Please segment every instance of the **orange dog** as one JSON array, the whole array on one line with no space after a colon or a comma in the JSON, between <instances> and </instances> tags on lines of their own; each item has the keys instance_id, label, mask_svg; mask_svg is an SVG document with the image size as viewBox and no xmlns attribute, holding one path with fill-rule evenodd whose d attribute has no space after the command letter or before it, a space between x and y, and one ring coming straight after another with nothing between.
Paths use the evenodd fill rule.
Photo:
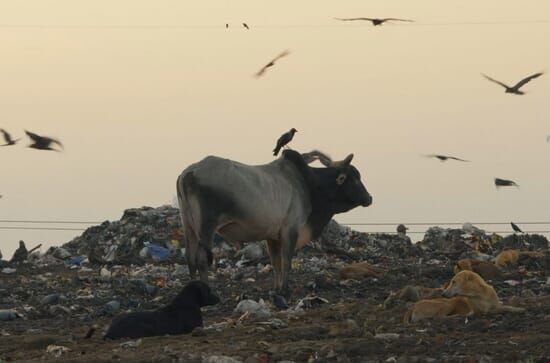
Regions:
<instances>
[{"instance_id":1,"label":"orange dog","mask_svg":"<svg viewBox=\"0 0 550 363\"><path fill-rule=\"evenodd\" d=\"M459 296L458 297L448 298L443 298L424 300L419 301L410 308L405 315L404 320L404 324L414 323L424 319L437 318L443 318L449 316L454 316L458 315L463 316L471 316L474 312L473 308L470 304L468 298Z\"/></svg>"},{"instance_id":2,"label":"orange dog","mask_svg":"<svg viewBox=\"0 0 550 363\"><path fill-rule=\"evenodd\" d=\"M526 309L503 305L499 300L495 289L484 281L482 277L473 271L464 270L455 275L442 295L446 297L463 296L467 298L475 314L485 314L491 312L522 312Z\"/></svg>"},{"instance_id":3,"label":"orange dog","mask_svg":"<svg viewBox=\"0 0 550 363\"><path fill-rule=\"evenodd\" d=\"M374 266L367 262L361 262L348 265L344 267L340 271L340 279L343 280L351 279L360 280L367 277L374 277L378 278L384 275L385 270Z\"/></svg>"},{"instance_id":4,"label":"orange dog","mask_svg":"<svg viewBox=\"0 0 550 363\"><path fill-rule=\"evenodd\" d=\"M466 270L473 271L475 272L485 279L493 279L500 278L502 275L500 271L494 264L490 262L477 260L473 259L463 259L458 261L454 268L454 273L456 274L461 271Z\"/></svg>"},{"instance_id":5,"label":"orange dog","mask_svg":"<svg viewBox=\"0 0 550 363\"><path fill-rule=\"evenodd\" d=\"M536 251L522 251L510 249L511 250L504 250L496 257L495 261L495 265L499 267L505 267L509 265L516 265L520 255L525 255L531 257L544 257L544 252Z\"/></svg>"}]
</instances>

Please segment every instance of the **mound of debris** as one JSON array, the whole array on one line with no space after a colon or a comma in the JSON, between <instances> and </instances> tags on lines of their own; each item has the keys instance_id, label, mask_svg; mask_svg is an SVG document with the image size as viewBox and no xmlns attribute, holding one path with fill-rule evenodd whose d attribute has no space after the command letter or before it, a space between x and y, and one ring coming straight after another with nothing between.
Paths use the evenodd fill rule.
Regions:
<instances>
[{"instance_id":1,"label":"mound of debris","mask_svg":"<svg viewBox=\"0 0 550 363\"><path fill-rule=\"evenodd\" d=\"M181 256L182 243L181 239L179 213L178 209L170 206L162 206L157 208L146 207L129 209L124 212L121 220L111 222L107 221L98 226L90 227L80 236L62 246L61 250L57 249L52 250L53 254L63 255L67 258L74 256L86 256L90 263L102 264L107 263L127 265L132 264L142 264L151 259L158 261L163 261L171 257Z\"/></svg>"}]
</instances>

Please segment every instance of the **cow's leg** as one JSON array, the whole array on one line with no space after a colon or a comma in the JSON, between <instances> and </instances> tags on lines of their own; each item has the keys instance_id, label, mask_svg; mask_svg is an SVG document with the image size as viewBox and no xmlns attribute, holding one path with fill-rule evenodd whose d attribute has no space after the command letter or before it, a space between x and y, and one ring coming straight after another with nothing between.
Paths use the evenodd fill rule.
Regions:
<instances>
[{"instance_id":1,"label":"cow's leg","mask_svg":"<svg viewBox=\"0 0 550 363\"><path fill-rule=\"evenodd\" d=\"M279 241L268 240L267 243L269 253L272 267L274 272L274 287L275 291L279 291L281 288L280 279L281 275L282 263L282 258L281 251L282 253L281 245Z\"/></svg>"},{"instance_id":2,"label":"cow's leg","mask_svg":"<svg viewBox=\"0 0 550 363\"><path fill-rule=\"evenodd\" d=\"M282 295L288 296L290 292L288 282L292 264L292 260L296 247L297 239L299 234L294 230L290 230L287 234L286 240L281 243L281 263L280 286L280 291Z\"/></svg>"},{"instance_id":3,"label":"cow's leg","mask_svg":"<svg viewBox=\"0 0 550 363\"><path fill-rule=\"evenodd\" d=\"M186 239L186 248L185 255L189 270L190 277L193 281L196 277L197 267L197 258L198 242L195 237L188 236Z\"/></svg>"},{"instance_id":4,"label":"cow's leg","mask_svg":"<svg viewBox=\"0 0 550 363\"><path fill-rule=\"evenodd\" d=\"M212 242L214 234L214 223L204 223L201 230L198 246L197 257L196 261L198 270L199 270L200 280L208 285L208 268L212 263L213 258L211 250L212 250Z\"/></svg>"}]
</instances>

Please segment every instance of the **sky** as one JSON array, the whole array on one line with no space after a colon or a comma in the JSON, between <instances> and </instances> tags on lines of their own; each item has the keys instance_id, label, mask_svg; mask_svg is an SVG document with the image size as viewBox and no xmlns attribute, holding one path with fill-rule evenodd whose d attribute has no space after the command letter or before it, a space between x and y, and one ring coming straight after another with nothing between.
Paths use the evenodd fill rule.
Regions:
<instances>
[{"instance_id":1,"label":"sky","mask_svg":"<svg viewBox=\"0 0 550 363\"><path fill-rule=\"evenodd\" d=\"M339 160L351 153L375 204L336 217L341 222L469 222L550 221L550 155L548 105L550 74L528 83L525 96L506 95L501 87L482 78L482 72L509 84L535 72L549 70L550 3L546 0L515 1L501 0L446 2L431 0L276 1L238 0L201 2L158 0L132 0L81 2L70 0L4 2L0 8L0 126L20 138L26 129L62 140L65 152L44 152L26 148L26 138L17 146L0 149L0 220L57 220L98 221L118 219L126 208L170 203L175 193L175 179L184 168L208 155L217 155L255 165L272 161L271 151L278 136L292 127L299 130L291 146L303 152L319 148ZM9 258L21 238L31 247L41 242L44 246L64 244L80 231L37 231L0 229L0 250ZM370 23L337 22L333 17L361 17L414 18L415 23L397 23L374 28ZM259 79L251 76L274 56L287 49L292 51ZM433 152L467 158L471 163L446 162L422 157ZM494 189L494 177L515 180L522 188ZM525 230L550 230L549 226L525 226ZM371 231L394 230L393 226L369 227ZM21 223L0 223L0 227L17 226ZM509 226L493 226L489 229L509 230ZM243 21L250 25L249 32L240 25Z\"/></svg>"}]
</instances>

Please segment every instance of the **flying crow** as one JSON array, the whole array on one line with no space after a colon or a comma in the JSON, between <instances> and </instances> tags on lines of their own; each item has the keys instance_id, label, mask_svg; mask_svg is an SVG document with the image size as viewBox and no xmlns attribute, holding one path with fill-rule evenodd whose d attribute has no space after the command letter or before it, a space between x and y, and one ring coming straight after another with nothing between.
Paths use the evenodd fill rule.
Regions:
<instances>
[{"instance_id":1,"label":"flying crow","mask_svg":"<svg viewBox=\"0 0 550 363\"><path fill-rule=\"evenodd\" d=\"M9 146L14 145L21 139L14 140L11 136L6 130L2 129L0 129L0 131L3 135L4 139L6 143L0 146Z\"/></svg>"},{"instance_id":2,"label":"flying crow","mask_svg":"<svg viewBox=\"0 0 550 363\"><path fill-rule=\"evenodd\" d=\"M281 53L268 63L259 70L255 75L256 78L260 77L265 73L267 69L273 66L274 66L275 62L281 58L282 58L290 54L290 52L289 51L285 51Z\"/></svg>"},{"instance_id":3,"label":"flying crow","mask_svg":"<svg viewBox=\"0 0 550 363\"><path fill-rule=\"evenodd\" d=\"M415 21L407 19L391 18L372 18L360 17L358 18L335 18L336 20L345 21L371 21L374 26L378 26L384 24L385 22L392 21L413 22Z\"/></svg>"},{"instance_id":4,"label":"flying crow","mask_svg":"<svg viewBox=\"0 0 550 363\"><path fill-rule=\"evenodd\" d=\"M486 75L482 74L488 80L498 84L505 88L505 93L509 93L517 95L524 95L525 93L519 89L522 87L526 84L533 79L537 78L544 74L541 72L539 72L523 79L513 86L511 87Z\"/></svg>"},{"instance_id":5,"label":"flying crow","mask_svg":"<svg viewBox=\"0 0 550 363\"><path fill-rule=\"evenodd\" d=\"M30 139L33 143L28 146L29 148L33 148L41 150L45 150L60 151L51 147L52 144L56 144L63 150L63 146L60 141L52 138L38 135L29 131L25 130L25 132Z\"/></svg>"},{"instance_id":6,"label":"flying crow","mask_svg":"<svg viewBox=\"0 0 550 363\"><path fill-rule=\"evenodd\" d=\"M498 178L495 178L494 181L496 188L510 186L515 186L519 188L519 185L513 181L511 180L502 179Z\"/></svg>"},{"instance_id":7,"label":"flying crow","mask_svg":"<svg viewBox=\"0 0 550 363\"><path fill-rule=\"evenodd\" d=\"M289 142L293 139L294 135L297 131L294 127L291 130L283 134L278 140L275 148L273 151L273 156L277 156L281 148L285 147Z\"/></svg>"},{"instance_id":8,"label":"flying crow","mask_svg":"<svg viewBox=\"0 0 550 363\"><path fill-rule=\"evenodd\" d=\"M436 154L432 154L430 155L426 155L426 157L429 157L436 158L443 162L449 160L454 160L464 162L469 162L469 160L466 160L451 156L442 155Z\"/></svg>"},{"instance_id":9,"label":"flying crow","mask_svg":"<svg viewBox=\"0 0 550 363\"><path fill-rule=\"evenodd\" d=\"M515 223L511 222L512 229L516 232L519 233L524 233Z\"/></svg>"},{"instance_id":10,"label":"flying crow","mask_svg":"<svg viewBox=\"0 0 550 363\"><path fill-rule=\"evenodd\" d=\"M249 26L245 23L242 23L243 27L247 29L248 30L249 30Z\"/></svg>"}]
</instances>

